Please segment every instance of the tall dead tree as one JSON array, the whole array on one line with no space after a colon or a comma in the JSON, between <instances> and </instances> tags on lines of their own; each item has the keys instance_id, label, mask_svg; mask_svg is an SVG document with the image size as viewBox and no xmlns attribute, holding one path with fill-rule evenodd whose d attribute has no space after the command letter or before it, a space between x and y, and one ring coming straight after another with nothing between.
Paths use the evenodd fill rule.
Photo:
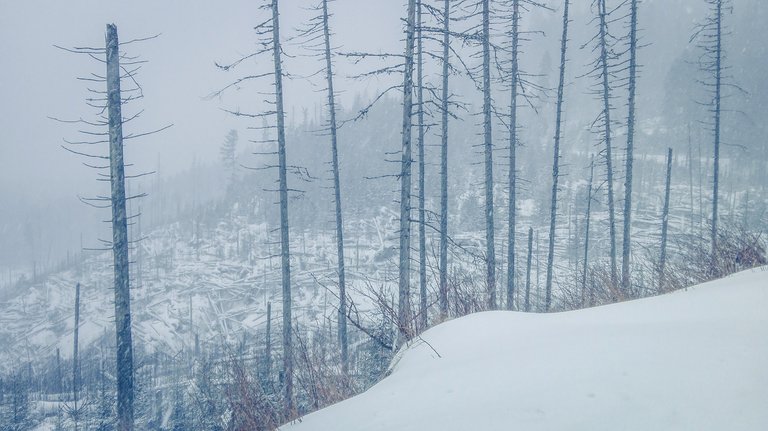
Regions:
<instances>
[{"instance_id":1,"label":"tall dead tree","mask_svg":"<svg viewBox=\"0 0 768 431\"><path fill-rule=\"evenodd\" d=\"M282 304L282 331L283 357L281 387L284 419L291 419L296 413L293 384L294 380L291 273L288 205L289 193L300 191L288 187L288 166L286 151L285 114L283 98L283 88L282 49L280 36L279 15L279 0L268 0L259 8L267 11L268 17L253 28L259 40L257 50L229 64L215 64L220 70L231 71L249 59L261 59L254 64L265 68L257 73L249 74L234 81L221 89L210 94L208 98L220 97L225 91L240 87L245 82L273 78L269 84L273 89L274 99L265 101L269 106L265 111L257 113L247 113L236 110L224 110L232 115L260 120L260 125L248 127L253 130L261 130L276 129L276 140L267 139L253 142L273 145L277 143L277 151L254 154L277 156L277 164L270 164L250 169L277 169L277 189L267 190L278 193L281 272ZM292 165L291 170L301 176L306 176L304 169ZM275 117L274 124L264 125L266 118Z\"/></svg>"},{"instance_id":2,"label":"tall dead tree","mask_svg":"<svg viewBox=\"0 0 768 431\"><path fill-rule=\"evenodd\" d=\"M129 273L129 253L123 148L123 124L120 79L121 74L118 35L115 24L108 24L106 28L106 57L107 103L110 151L109 150L112 217L111 223L113 236L112 243L114 266L115 316L116 332L117 384L117 430L122 431L132 431L134 424L134 379L131 325Z\"/></svg>"},{"instance_id":3,"label":"tall dead tree","mask_svg":"<svg viewBox=\"0 0 768 431\"><path fill-rule=\"evenodd\" d=\"M581 301L583 307L585 298L587 271L588 267L589 245L591 209L593 187L594 165L594 155L592 158L590 165L590 173L587 192L587 201L585 219L585 235L583 259L583 263L581 285Z\"/></svg>"},{"instance_id":4,"label":"tall dead tree","mask_svg":"<svg viewBox=\"0 0 768 431\"><path fill-rule=\"evenodd\" d=\"M130 260L129 219L136 218L138 214L129 217L126 202L146 196L143 192L129 197L126 192L126 181L154 173L127 174L124 158L124 140L146 136L168 129L170 125L148 132L123 135L123 126L139 117L141 112L125 116L123 108L132 101L143 97L142 87L138 84L136 76L144 61L120 52L121 48L133 43L154 39L156 36L119 43L117 29L114 24L106 24L105 48L80 47L70 49L56 46L67 52L84 55L106 66L106 75L93 74L80 80L90 83L104 83L107 91L87 88L91 96L86 101L90 107L97 109L96 119L63 120L51 118L62 123L78 124L81 129L77 132L89 138L73 141L65 139L64 150L90 160L82 164L99 171L98 180L110 185L109 196L99 196L91 198L79 197L80 201L93 207L111 210L112 240L99 239L110 248L98 248L93 250L111 251L113 256L116 356L117 410L117 427L119 431L132 430L134 426L134 376L130 297ZM73 149L83 146L92 149L98 148L107 143L107 154L96 154L92 151L81 151ZM74 371L79 374L79 358ZM123 88L120 80L124 80L129 84ZM79 376L77 386L79 391Z\"/></svg>"},{"instance_id":5,"label":"tall dead tree","mask_svg":"<svg viewBox=\"0 0 768 431\"><path fill-rule=\"evenodd\" d=\"M344 238L338 141L339 125L337 119L334 65L335 50L331 43L332 32L329 19L334 15L330 12L329 4L330 0L321 0L318 4L309 9L315 13L301 30L295 41L307 50L311 52L310 56L320 58L323 66L318 72L311 75L323 75L325 82L327 117L323 130L330 137L331 151L331 169L334 199L334 218L336 234L337 262L339 297L337 336L340 348L341 368L346 383L348 376L348 348L346 274L344 244Z\"/></svg>"},{"instance_id":6,"label":"tall dead tree","mask_svg":"<svg viewBox=\"0 0 768 431\"><path fill-rule=\"evenodd\" d=\"M271 307L271 302L267 302L266 330L265 339L265 349L264 380L271 382L272 380L272 353L271 322L272 318Z\"/></svg>"},{"instance_id":7,"label":"tall dead tree","mask_svg":"<svg viewBox=\"0 0 768 431\"><path fill-rule=\"evenodd\" d=\"M702 72L707 76L702 82L712 99L700 103L707 106L712 117L711 122L704 122L710 129L713 134L713 181L712 204L711 249L714 271L714 261L717 254L718 216L720 176L721 117L722 113L722 100L723 86L728 86L737 90L741 90L737 85L727 82L733 77L723 73L728 69L724 65L726 54L723 44L723 36L729 34L728 29L723 23L723 13L733 10L730 0L706 0L709 7L709 14L703 22L699 24L690 41L696 40L702 54L699 58L699 66Z\"/></svg>"},{"instance_id":8,"label":"tall dead tree","mask_svg":"<svg viewBox=\"0 0 768 431\"><path fill-rule=\"evenodd\" d=\"M323 0L324 16L324 26L328 95L332 149L336 220L337 240L337 252L340 302L339 309L339 335L341 350L342 374L347 377L349 370L348 355L348 340L346 316L346 293L343 226L343 221L341 203L340 180L338 155L335 97L333 83L333 73L331 55L329 16L327 4L329 0Z\"/></svg>"},{"instance_id":9,"label":"tall dead tree","mask_svg":"<svg viewBox=\"0 0 768 431\"><path fill-rule=\"evenodd\" d=\"M422 33L423 25L422 6L423 0L417 0L416 25L416 37L417 45L416 62L417 80L416 84L417 92L417 149L419 161L418 165L419 169L418 180L418 213L419 245L419 330L424 331L428 325L427 290L426 256L425 181L425 133L424 114L425 104L424 100L423 59L423 38Z\"/></svg>"},{"instance_id":10,"label":"tall dead tree","mask_svg":"<svg viewBox=\"0 0 768 431\"><path fill-rule=\"evenodd\" d=\"M482 111L483 127L484 171L485 199L486 261L486 285L488 298L487 307L492 310L497 308L496 293L496 270L494 223L494 198L493 159L491 85L491 55L490 32L490 0L481 0L482 10L481 14L482 24L481 38L482 52L482 83L483 105Z\"/></svg>"},{"instance_id":11,"label":"tall dead tree","mask_svg":"<svg viewBox=\"0 0 768 431\"><path fill-rule=\"evenodd\" d=\"M550 222L547 266L545 298L545 311L549 311L551 306L552 280L553 276L554 256L554 247L556 226L557 208L557 199L559 172L560 146L561 136L562 112L565 78L566 53L567 47L569 15L568 16L569 0L565 0L563 11L563 21L562 28L559 79L557 94L556 115L555 134L553 152L552 185L550 209Z\"/></svg>"},{"instance_id":12,"label":"tall dead tree","mask_svg":"<svg viewBox=\"0 0 768 431\"><path fill-rule=\"evenodd\" d=\"M342 374L346 379L349 373L348 346L348 336L346 316L347 304L346 292L343 221L340 184L340 173L338 155L338 130L336 116L336 109L334 86L334 79L332 55L331 36L329 21L330 15L328 7L328 0L322 0L322 22L325 64L327 91L328 116L329 120L328 129L331 140L332 167L335 209L335 216L337 247L337 263L339 291L338 334L341 357Z\"/></svg>"},{"instance_id":13,"label":"tall dead tree","mask_svg":"<svg viewBox=\"0 0 768 431\"><path fill-rule=\"evenodd\" d=\"M629 51L630 56L629 63L628 98L627 137L625 164L623 227L622 262L622 289L626 295L630 290L631 229L633 162L635 123L635 101L637 70L637 18L638 0L630 0L630 18Z\"/></svg>"},{"instance_id":14,"label":"tall dead tree","mask_svg":"<svg viewBox=\"0 0 768 431\"><path fill-rule=\"evenodd\" d=\"M415 33L416 0L409 0L407 7L405 61L403 77L403 104L401 162L400 178L401 184L400 192L399 253L398 311L398 346L403 344L411 338L410 282L410 253L411 227L410 223L411 201L412 130L413 96L414 41Z\"/></svg>"},{"instance_id":15,"label":"tall dead tree","mask_svg":"<svg viewBox=\"0 0 768 431\"><path fill-rule=\"evenodd\" d=\"M506 307L509 311L514 309L515 269L516 211L516 151L518 143L517 128L517 103L519 83L519 36L520 0L513 0L512 7L511 38L511 45L510 98L509 137L509 156L508 189L509 193L508 206L507 271Z\"/></svg>"},{"instance_id":16,"label":"tall dead tree","mask_svg":"<svg viewBox=\"0 0 768 431\"><path fill-rule=\"evenodd\" d=\"M662 220L661 243L661 247L659 263L659 274L658 291L663 293L664 287L664 283L666 259L666 251L668 227L669 207L671 179L672 161L672 148L668 148L668 152L666 166L666 177L664 203L663 207Z\"/></svg>"},{"instance_id":17,"label":"tall dead tree","mask_svg":"<svg viewBox=\"0 0 768 431\"><path fill-rule=\"evenodd\" d=\"M272 14L271 21L274 74L275 102L278 145L278 172L280 219L281 256L281 275L283 310L283 391L286 418L292 418L295 413L293 387L293 359L292 336L292 304L288 205L287 163L286 152L285 127L284 122L285 116L283 98L281 47L280 42L278 0L271 0L271 6Z\"/></svg>"},{"instance_id":18,"label":"tall dead tree","mask_svg":"<svg viewBox=\"0 0 768 431\"><path fill-rule=\"evenodd\" d=\"M77 430L78 426L79 413L77 404L80 379L81 374L79 364L79 337L80 315L80 283L76 283L75 299L74 322L73 345L73 387L72 387L74 407L74 413L73 417L75 430Z\"/></svg>"},{"instance_id":19,"label":"tall dead tree","mask_svg":"<svg viewBox=\"0 0 768 431\"><path fill-rule=\"evenodd\" d=\"M439 252L439 305L441 320L447 318L448 312L448 287L447 283L448 263L448 129L449 113L448 109L449 95L450 34L451 9L450 0L444 0L442 18L443 22L442 45L442 78L441 101L441 143L440 166L440 229Z\"/></svg>"},{"instance_id":20,"label":"tall dead tree","mask_svg":"<svg viewBox=\"0 0 768 431\"><path fill-rule=\"evenodd\" d=\"M602 152L605 161L609 223L610 263L611 284L616 286L618 282L615 209L614 194L614 175L612 149L611 90L612 67L610 63L614 56L610 45L612 38L608 29L608 24L612 18L610 14L613 10L609 12L606 5L606 0L596 0L594 4L597 8L597 33L593 40L595 44L593 50L596 54L596 59L591 63L592 69L588 74L597 80L594 86L594 92L600 101L602 106L601 111L595 123L600 123L600 135L604 148Z\"/></svg>"},{"instance_id":21,"label":"tall dead tree","mask_svg":"<svg viewBox=\"0 0 768 431\"><path fill-rule=\"evenodd\" d=\"M716 28L714 60L715 82L715 86L714 107L713 111L714 117L714 139L713 172L712 217L712 225L711 244L713 260L717 253L717 234L718 206L720 155L720 135L722 79L722 6L723 0L711 0L710 3L715 3L715 15L714 19Z\"/></svg>"}]
</instances>

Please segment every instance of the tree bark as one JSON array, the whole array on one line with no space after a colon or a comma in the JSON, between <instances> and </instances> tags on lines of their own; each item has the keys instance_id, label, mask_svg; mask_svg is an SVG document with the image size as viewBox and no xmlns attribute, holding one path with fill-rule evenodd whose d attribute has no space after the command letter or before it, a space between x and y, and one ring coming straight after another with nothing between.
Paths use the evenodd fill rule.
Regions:
<instances>
[{"instance_id":1,"label":"tree bark","mask_svg":"<svg viewBox=\"0 0 768 431\"><path fill-rule=\"evenodd\" d=\"M671 180L672 158L672 149L669 147L667 156L666 177L665 194L662 218L661 248L659 264L659 282L658 289L659 293L664 292L664 279L665 275L666 253L668 226L670 192Z\"/></svg>"},{"instance_id":2,"label":"tree bark","mask_svg":"<svg viewBox=\"0 0 768 431\"><path fill-rule=\"evenodd\" d=\"M279 0L272 0L273 57L275 86L278 145L279 197L280 217L281 255L281 273L283 309L282 333L283 337L283 390L285 414L286 418L292 418L295 413L293 389L293 359L292 336L292 309L290 255L289 240L288 197L286 147L284 119L281 54L279 26L279 13L278 6Z\"/></svg>"},{"instance_id":3,"label":"tree bark","mask_svg":"<svg viewBox=\"0 0 768 431\"><path fill-rule=\"evenodd\" d=\"M345 272L344 243L342 208L341 202L340 179L338 156L336 112L331 51L328 5L328 0L323 0L323 23L325 52L329 115L329 129L331 138L332 154L332 165L334 189L336 230L339 291L338 336L340 345L342 375L348 379L348 341L346 315L346 295Z\"/></svg>"},{"instance_id":4,"label":"tree bark","mask_svg":"<svg viewBox=\"0 0 768 431\"><path fill-rule=\"evenodd\" d=\"M411 133L412 129L413 85L414 42L415 0L409 0L407 11L405 57L403 92L402 149L401 170L400 179L401 183L400 198L399 275L398 294L398 347L410 339L411 312L410 307L410 236L411 230L410 219L412 145Z\"/></svg>"},{"instance_id":5,"label":"tree bark","mask_svg":"<svg viewBox=\"0 0 768 431\"><path fill-rule=\"evenodd\" d=\"M449 65L450 21L450 0L444 0L443 19L442 97L441 114L441 193L440 210L439 279L439 303L441 320L446 319L448 314L447 257L448 253L448 131Z\"/></svg>"},{"instance_id":6,"label":"tree bark","mask_svg":"<svg viewBox=\"0 0 768 431\"><path fill-rule=\"evenodd\" d=\"M512 56L510 80L511 91L510 106L509 141L509 162L508 185L509 190L508 211L507 270L507 298L506 307L509 311L514 309L515 269L516 195L516 158L517 136L517 104L519 69L518 55L519 37L519 0L513 0L513 11L511 35L512 39L511 44Z\"/></svg>"},{"instance_id":7,"label":"tree bark","mask_svg":"<svg viewBox=\"0 0 768 431\"><path fill-rule=\"evenodd\" d=\"M418 109L417 113L418 129L417 143L419 162L418 191L419 243L419 281L420 303L419 315L420 331L426 330L428 324L427 305L427 297L426 250L425 215L425 141L424 114L423 83L423 52L422 29L422 0L417 1L417 28L416 32L417 42L417 99Z\"/></svg>"},{"instance_id":8,"label":"tree bark","mask_svg":"<svg viewBox=\"0 0 768 431\"><path fill-rule=\"evenodd\" d=\"M557 197L559 173L560 143L561 137L562 111L564 91L564 84L569 15L568 16L569 0L565 0L564 4L560 64L556 111L556 128L554 140L552 177L552 185L550 209L550 222L547 265L545 300L545 311L549 312L551 305L552 285L554 258L554 247L556 228L557 206Z\"/></svg>"},{"instance_id":9,"label":"tree bark","mask_svg":"<svg viewBox=\"0 0 768 431\"><path fill-rule=\"evenodd\" d=\"M610 246L611 272L611 282L615 287L617 283L617 259L616 244L615 211L613 180L612 143L611 132L609 70L608 66L607 27L607 14L605 0L598 0L600 29L599 33L601 73L602 77L603 121L605 148L605 158L607 174L607 185L609 220Z\"/></svg>"},{"instance_id":10,"label":"tree bark","mask_svg":"<svg viewBox=\"0 0 768 431\"><path fill-rule=\"evenodd\" d=\"M74 409L76 413L78 410L78 394L80 379L79 356L79 336L80 314L80 283L76 283L75 306L75 316L73 340L73 391ZM77 431L79 414L74 415L74 429Z\"/></svg>"},{"instance_id":11,"label":"tree bark","mask_svg":"<svg viewBox=\"0 0 768 431\"><path fill-rule=\"evenodd\" d=\"M266 328L265 351L265 363L264 372L265 380L272 382L272 353L271 325L272 319L271 306L271 302L267 302L267 317Z\"/></svg>"},{"instance_id":12,"label":"tree bark","mask_svg":"<svg viewBox=\"0 0 768 431\"><path fill-rule=\"evenodd\" d=\"M134 384L129 281L129 250L127 224L122 122L119 53L119 46L117 30L115 24L108 24L106 28L106 57L109 137L110 143L110 172L113 244L115 305L117 380L117 431L132 431L134 424Z\"/></svg>"},{"instance_id":13,"label":"tree bark","mask_svg":"<svg viewBox=\"0 0 768 431\"><path fill-rule=\"evenodd\" d=\"M714 112L715 116L714 135L713 182L713 205L711 237L712 260L714 266L717 253L717 234L718 212L719 174L720 136L721 105L722 41L722 0L717 0L716 7L716 22L715 75L715 103Z\"/></svg>"},{"instance_id":14,"label":"tree bark","mask_svg":"<svg viewBox=\"0 0 768 431\"><path fill-rule=\"evenodd\" d=\"M490 17L490 0L482 0L482 47L483 69L483 123L484 127L483 140L485 171L485 208L486 230L486 276L488 300L488 309L492 310L497 308L496 301L496 290L494 228L493 153L491 107L490 60L490 31L489 27Z\"/></svg>"},{"instance_id":15,"label":"tree bark","mask_svg":"<svg viewBox=\"0 0 768 431\"><path fill-rule=\"evenodd\" d=\"M631 230L632 196L632 183L634 140L635 118L636 69L637 35L637 0L631 0L630 27L630 60L629 65L627 137L625 168L625 181L624 186L625 192L624 207L622 257L622 288L625 294L630 293L631 285L630 260L631 256Z\"/></svg>"},{"instance_id":16,"label":"tree bark","mask_svg":"<svg viewBox=\"0 0 768 431\"><path fill-rule=\"evenodd\" d=\"M590 229L591 207L593 186L594 166L594 157L593 155L590 165L590 174L588 186L587 201L585 220L585 235L583 264L581 286L581 298L582 306L584 303L585 294L586 288L586 282L588 265L589 243ZM589 303L591 306L591 298Z\"/></svg>"},{"instance_id":17,"label":"tree bark","mask_svg":"<svg viewBox=\"0 0 768 431\"><path fill-rule=\"evenodd\" d=\"M528 249L526 269L526 284L524 306L524 311L529 313L530 309L530 298L531 276L532 251L533 231L532 227L529 227L528 236Z\"/></svg>"}]
</instances>

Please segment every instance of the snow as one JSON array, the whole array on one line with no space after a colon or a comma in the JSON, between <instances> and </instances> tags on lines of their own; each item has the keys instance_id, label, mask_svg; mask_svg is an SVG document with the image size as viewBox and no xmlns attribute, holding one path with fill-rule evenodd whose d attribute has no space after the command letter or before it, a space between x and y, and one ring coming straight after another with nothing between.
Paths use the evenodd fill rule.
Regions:
<instances>
[{"instance_id":1,"label":"snow","mask_svg":"<svg viewBox=\"0 0 768 431\"><path fill-rule=\"evenodd\" d=\"M768 266L662 296L577 311L548 314L530 314L515 312L486 312L455 319L428 330L394 360L390 375L363 394L306 416L280 429L286 431L325 430L345 431L384 430L698 430L768 430Z\"/></svg>"}]
</instances>

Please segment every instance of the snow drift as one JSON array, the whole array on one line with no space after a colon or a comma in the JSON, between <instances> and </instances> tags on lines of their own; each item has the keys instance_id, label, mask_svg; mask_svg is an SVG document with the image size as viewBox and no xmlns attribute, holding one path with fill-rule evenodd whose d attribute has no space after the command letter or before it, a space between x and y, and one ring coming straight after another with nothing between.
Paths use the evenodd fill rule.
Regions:
<instances>
[{"instance_id":1,"label":"snow drift","mask_svg":"<svg viewBox=\"0 0 768 431\"><path fill-rule=\"evenodd\" d=\"M768 430L768 266L662 296L572 312L545 314L530 314L514 312L485 312L450 321L428 330L396 358L390 375L363 394L306 416L280 429L288 431L321 430L349 431L386 430Z\"/></svg>"}]
</instances>

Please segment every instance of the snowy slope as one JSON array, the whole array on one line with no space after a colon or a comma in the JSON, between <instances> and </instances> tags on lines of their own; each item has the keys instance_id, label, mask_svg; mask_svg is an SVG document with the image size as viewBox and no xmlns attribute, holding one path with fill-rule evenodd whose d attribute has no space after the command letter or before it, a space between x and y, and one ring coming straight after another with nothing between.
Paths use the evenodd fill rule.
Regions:
<instances>
[{"instance_id":1,"label":"snowy slope","mask_svg":"<svg viewBox=\"0 0 768 431\"><path fill-rule=\"evenodd\" d=\"M432 328L422 336L428 343L416 341L393 366L392 374L361 395L309 415L280 429L288 431L323 430L348 431L379 430L726 430L768 430L768 266L667 295L591 309L546 315L509 312L486 312L457 319Z\"/></svg>"}]
</instances>

